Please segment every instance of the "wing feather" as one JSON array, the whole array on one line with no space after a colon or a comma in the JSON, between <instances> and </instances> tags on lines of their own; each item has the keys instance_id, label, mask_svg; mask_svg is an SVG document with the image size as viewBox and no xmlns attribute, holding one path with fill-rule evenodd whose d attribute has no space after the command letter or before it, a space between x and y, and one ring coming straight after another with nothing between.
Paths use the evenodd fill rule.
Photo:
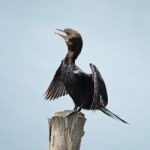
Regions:
<instances>
[{"instance_id":1,"label":"wing feather","mask_svg":"<svg viewBox=\"0 0 150 150\"><path fill-rule=\"evenodd\" d=\"M45 95L45 99L48 100L50 100L55 99L59 97L64 96L67 94L68 94L65 87L63 81L62 82L61 68L61 64L60 66L57 70L55 74L53 79L50 84L44 95Z\"/></svg>"},{"instance_id":2,"label":"wing feather","mask_svg":"<svg viewBox=\"0 0 150 150\"><path fill-rule=\"evenodd\" d=\"M91 108L96 109L100 108L98 107L101 106L106 106L108 102L107 90L106 89L105 83L100 73L96 67L95 65L91 64L90 63L90 67L92 72L92 77L94 85L94 89L93 102Z\"/></svg>"}]
</instances>

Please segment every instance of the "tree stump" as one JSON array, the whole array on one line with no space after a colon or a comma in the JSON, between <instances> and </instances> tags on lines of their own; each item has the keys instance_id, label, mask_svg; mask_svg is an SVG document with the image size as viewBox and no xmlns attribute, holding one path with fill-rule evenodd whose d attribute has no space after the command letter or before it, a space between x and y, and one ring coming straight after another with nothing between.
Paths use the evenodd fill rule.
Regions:
<instances>
[{"instance_id":1,"label":"tree stump","mask_svg":"<svg viewBox=\"0 0 150 150\"><path fill-rule=\"evenodd\" d=\"M84 130L84 126L86 119L85 117L84 119L84 114L83 114L80 112L67 111L64 111L60 112L56 112L54 116L50 119L51 118L48 118L49 130L49 150L79 150L80 148L81 139L84 133L83 128Z\"/></svg>"}]
</instances>

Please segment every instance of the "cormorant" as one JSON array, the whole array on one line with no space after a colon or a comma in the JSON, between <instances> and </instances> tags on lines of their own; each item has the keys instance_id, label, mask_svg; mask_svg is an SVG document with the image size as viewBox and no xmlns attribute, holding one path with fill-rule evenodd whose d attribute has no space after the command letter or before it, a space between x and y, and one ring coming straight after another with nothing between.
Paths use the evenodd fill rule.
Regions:
<instances>
[{"instance_id":1,"label":"cormorant","mask_svg":"<svg viewBox=\"0 0 150 150\"><path fill-rule=\"evenodd\" d=\"M107 115L111 117L121 121L125 123L127 123L127 122L107 109L106 106L108 102L107 90L106 89L105 83L100 73L95 65L91 64L90 65L90 69L91 67L92 74L87 74L81 70L77 65L76 67L75 61L80 53L82 48L83 43L82 38L79 32L75 30L68 28L63 30L57 29L55 29L62 33L55 33L61 36L65 41L68 49L68 53L62 61L54 76L54 77L45 93L45 99L48 100L56 99L57 98L64 95L69 94L73 100L74 104L75 104L74 111L81 111L82 107L83 109L92 110L100 110Z\"/></svg>"}]
</instances>

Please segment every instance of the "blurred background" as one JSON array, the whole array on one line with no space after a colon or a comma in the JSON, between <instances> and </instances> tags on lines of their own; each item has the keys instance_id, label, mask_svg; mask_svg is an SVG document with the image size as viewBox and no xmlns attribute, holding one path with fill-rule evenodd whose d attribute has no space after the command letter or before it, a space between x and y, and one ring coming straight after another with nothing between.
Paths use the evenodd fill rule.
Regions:
<instances>
[{"instance_id":1,"label":"blurred background","mask_svg":"<svg viewBox=\"0 0 150 150\"><path fill-rule=\"evenodd\" d=\"M56 70L67 51L65 43L60 37L54 34L56 28L64 29L68 27L75 29L81 33L84 44L82 52L76 63L85 72L90 73L89 63L95 64L99 69L106 83L108 92L109 100L108 108L130 123L130 125L126 125L110 118L100 112L82 111L87 119L85 126L85 134L82 140L81 150L100 150L98 149L109 150L115 149L118 150L133 150L150 149L150 121L149 117L150 111L149 107L150 103L149 87L150 81L150 73L149 69L150 63L150 1L146 0L96 0L88 1L84 0L80 1L60 0L6 0L0 2L0 149L3 150L34 150L48 149L48 123L47 118L53 116L55 112L64 110L73 109L74 105L69 96L62 97L57 100L49 102L44 100L43 95L54 75Z\"/></svg>"}]
</instances>

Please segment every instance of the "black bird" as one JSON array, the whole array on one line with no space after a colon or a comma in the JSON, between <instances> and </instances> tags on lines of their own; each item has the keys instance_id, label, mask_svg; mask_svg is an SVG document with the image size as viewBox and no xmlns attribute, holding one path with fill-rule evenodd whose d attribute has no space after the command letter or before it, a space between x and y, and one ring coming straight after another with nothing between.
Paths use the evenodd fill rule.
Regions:
<instances>
[{"instance_id":1,"label":"black bird","mask_svg":"<svg viewBox=\"0 0 150 150\"><path fill-rule=\"evenodd\" d=\"M77 111L81 111L82 107L83 109L92 110L100 110L107 115L111 117L119 120L125 123L127 123L127 122L107 109L106 106L108 102L107 90L106 89L105 83L100 73L95 65L91 64L90 65L90 69L91 67L92 74L87 74L81 70L77 65L76 67L75 61L80 53L82 48L83 42L80 33L72 29L68 28L63 30L58 29L56 29L62 33L55 33L61 36L65 41L68 49L68 53L62 61L54 76L54 77L47 90L45 93L45 99L48 100L56 99L57 98L64 95L69 94L73 100L73 101L75 105L74 110Z\"/></svg>"}]
</instances>

